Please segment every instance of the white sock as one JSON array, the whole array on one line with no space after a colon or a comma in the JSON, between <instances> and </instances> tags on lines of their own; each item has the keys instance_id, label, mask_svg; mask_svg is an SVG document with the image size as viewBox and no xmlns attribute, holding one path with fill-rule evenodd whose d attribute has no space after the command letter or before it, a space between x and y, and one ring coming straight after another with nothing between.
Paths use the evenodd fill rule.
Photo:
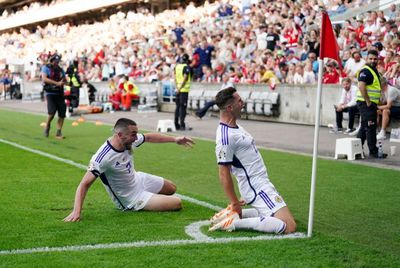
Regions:
<instances>
[{"instance_id":1,"label":"white sock","mask_svg":"<svg viewBox=\"0 0 400 268\"><path fill-rule=\"evenodd\" d=\"M250 218L257 217L259 216L258 211L254 208L250 208L246 209L242 209L242 218Z\"/></svg>"},{"instance_id":2,"label":"white sock","mask_svg":"<svg viewBox=\"0 0 400 268\"><path fill-rule=\"evenodd\" d=\"M254 217L252 218L247 218L235 220L233 223L235 228L235 230L240 229L246 229L253 230L261 232L270 233L275 233L280 234L284 232L286 228L286 224L281 220L277 218L273 217Z\"/></svg>"}]
</instances>

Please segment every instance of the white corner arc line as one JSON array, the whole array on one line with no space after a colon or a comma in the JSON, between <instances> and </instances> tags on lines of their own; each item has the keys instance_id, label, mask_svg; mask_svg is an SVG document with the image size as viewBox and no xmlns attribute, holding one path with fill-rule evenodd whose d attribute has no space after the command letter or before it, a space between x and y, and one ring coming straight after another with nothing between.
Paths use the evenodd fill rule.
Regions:
<instances>
[{"instance_id":1,"label":"white corner arc line","mask_svg":"<svg viewBox=\"0 0 400 268\"><path fill-rule=\"evenodd\" d=\"M207 240L212 239L212 238L202 233L200 229L203 226L208 225L211 223L207 220L205 221L201 221L195 222L185 227L185 233L189 236L198 241Z\"/></svg>"},{"instance_id":2,"label":"white corner arc line","mask_svg":"<svg viewBox=\"0 0 400 268\"><path fill-rule=\"evenodd\" d=\"M87 245L76 246L54 247L46 247L26 249L4 250L0 251L0 255L16 255L25 254L40 253L59 252L82 251L100 249L107 249L130 248L138 248L154 246L173 246L180 245L203 244L215 244L237 242L251 241L270 240L292 239L303 238L307 238L306 234L300 233L295 233L287 235L273 235L267 236L267 235L252 237L242 237L220 238L212 238L200 240L171 240L149 241L143 241L120 243L101 244Z\"/></svg>"}]
</instances>

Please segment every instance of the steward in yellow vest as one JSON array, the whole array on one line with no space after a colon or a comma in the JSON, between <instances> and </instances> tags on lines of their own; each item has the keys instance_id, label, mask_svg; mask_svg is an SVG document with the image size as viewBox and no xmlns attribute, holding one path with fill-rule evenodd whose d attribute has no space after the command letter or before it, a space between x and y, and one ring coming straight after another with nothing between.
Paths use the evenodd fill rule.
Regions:
<instances>
[{"instance_id":1,"label":"steward in yellow vest","mask_svg":"<svg viewBox=\"0 0 400 268\"><path fill-rule=\"evenodd\" d=\"M188 96L190 89L192 73L191 69L189 65L189 57L187 54L183 54L181 58L181 62L176 65L175 70L175 74L176 96L175 101L176 105L175 114L175 126L177 130L186 130L185 120L188 98Z\"/></svg>"},{"instance_id":2,"label":"steward in yellow vest","mask_svg":"<svg viewBox=\"0 0 400 268\"><path fill-rule=\"evenodd\" d=\"M357 137L361 139L362 145L367 141L370 158L378 158L378 149L376 145L377 139L376 140L377 118L377 107L381 94L380 74L378 72L376 68L378 63L378 52L375 50L368 51L366 65L362 67L358 75L358 84L359 90L357 93L357 104L361 117L361 126Z\"/></svg>"},{"instance_id":3,"label":"steward in yellow vest","mask_svg":"<svg viewBox=\"0 0 400 268\"><path fill-rule=\"evenodd\" d=\"M69 111L72 113L73 108L77 108L79 105L79 91L82 83L81 83L77 69L77 63L78 65L77 61L76 63L70 65L67 70L66 73L66 79L67 81L64 94L65 94L67 100L69 101L68 106Z\"/></svg>"}]
</instances>

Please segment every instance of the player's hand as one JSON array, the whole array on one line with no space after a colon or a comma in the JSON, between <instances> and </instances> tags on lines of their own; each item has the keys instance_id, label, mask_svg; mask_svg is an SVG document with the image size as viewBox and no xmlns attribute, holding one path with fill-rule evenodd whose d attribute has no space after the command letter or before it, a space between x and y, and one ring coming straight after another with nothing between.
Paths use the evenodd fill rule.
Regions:
<instances>
[{"instance_id":1,"label":"player's hand","mask_svg":"<svg viewBox=\"0 0 400 268\"><path fill-rule=\"evenodd\" d=\"M242 217L242 213L241 202L236 202L238 203L232 203L230 204L232 211L234 211L239 214L240 218Z\"/></svg>"},{"instance_id":2,"label":"player's hand","mask_svg":"<svg viewBox=\"0 0 400 268\"><path fill-rule=\"evenodd\" d=\"M179 145L183 145L183 146L192 148L195 143L191 138L183 136L180 136L175 138L175 142Z\"/></svg>"},{"instance_id":3,"label":"player's hand","mask_svg":"<svg viewBox=\"0 0 400 268\"><path fill-rule=\"evenodd\" d=\"M80 213L77 213L73 211L74 212L71 212L68 216L63 219L64 222L75 222L80 221Z\"/></svg>"}]
</instances>

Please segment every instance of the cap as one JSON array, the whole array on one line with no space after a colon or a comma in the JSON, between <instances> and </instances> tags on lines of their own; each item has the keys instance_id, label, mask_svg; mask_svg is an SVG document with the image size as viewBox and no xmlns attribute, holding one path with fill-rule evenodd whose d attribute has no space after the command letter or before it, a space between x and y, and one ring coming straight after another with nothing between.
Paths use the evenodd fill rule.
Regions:
<instances>
[{"instance_id":1,"label":"cap","mask_svg":"<svg viewBox=\"0 0 400 268\"><path fill-rule=\"evenodd\" d=\"M186 63L189 61L189 57L188 54L184 53L186 54L183 54L181 58L181 62Z\"/></svg>"},{"instance_id":2,"label":"cap","mask_svg":"<svg viewBox=\"0 0 400 268\"><path fill-rule=\"evenodd\" d=\"M375 47L380 51L383 49L383 46L381 42L376 42L372 45Z\"/></svg>"}]
</instances>

